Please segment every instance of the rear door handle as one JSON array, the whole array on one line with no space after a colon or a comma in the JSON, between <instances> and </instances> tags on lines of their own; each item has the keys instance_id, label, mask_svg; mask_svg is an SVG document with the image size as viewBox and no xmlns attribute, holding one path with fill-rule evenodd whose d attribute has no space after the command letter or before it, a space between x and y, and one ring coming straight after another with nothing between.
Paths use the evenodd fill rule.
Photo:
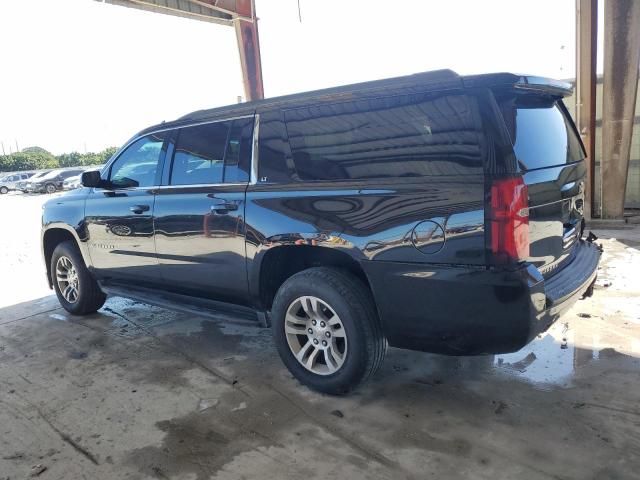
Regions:
<instances>
[{"instance_id":1,"label":"rear door handle","mask_svg":"<svg viewBox=\"0 0 640 480\"><path fill-rule=\"evenodd\" d=\"M150 210L150 206L148 205L135 205L130 207L130 211L135 214L141 214Z\"/></svg>"},{"instance_id":2,"label":"rear door handle","mask_svg":"<svg viewBox=\"0 0 640 480\"><path fill-rule=\"evenodd\" d=\"M238 210L238 203L235 202L225 201L215 203L211 206L211 210L219 214L225 214L229 212L229 211L233 211Z\"/></svg>"}]
</instances>

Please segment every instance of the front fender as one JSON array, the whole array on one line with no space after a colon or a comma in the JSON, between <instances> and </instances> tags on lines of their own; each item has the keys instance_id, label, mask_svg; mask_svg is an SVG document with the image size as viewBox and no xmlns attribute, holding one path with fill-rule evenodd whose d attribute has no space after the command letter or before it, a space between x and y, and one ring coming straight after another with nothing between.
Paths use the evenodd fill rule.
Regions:
<instances>
[{"instance_id":1,"label":"front fender","mask_svg":"<svg viewBox=\"0 0 640 480\"><path fill-rule=\"evenodd\" d=\"M41 232L41 251L49 279L49 272L48 257L54 248L49 243L54 237L61 238L73 238L76 242L86 265L90 268L92 264L88 246L88 233L85 222L85 203L88 192L82 191L73 191L46 202L43 208Z\"/></svg>"}]
</instances>

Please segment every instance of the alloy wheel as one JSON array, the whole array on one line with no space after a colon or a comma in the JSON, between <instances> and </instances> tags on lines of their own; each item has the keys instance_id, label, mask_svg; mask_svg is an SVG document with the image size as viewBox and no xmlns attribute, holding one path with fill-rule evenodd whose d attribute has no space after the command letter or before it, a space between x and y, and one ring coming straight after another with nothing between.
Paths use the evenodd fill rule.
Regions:
<instances>
[{"instance_id":1,"label":"alloy wheel","mask_svg":"<svg viewBox=\"0 0 640 480\"><path fill-rule=\"evenodd\" d=\"M56 263L56 280L60 292L66 301L70 303L74 303L78 300L79 292L79 279L77 271L71 260L66 256L61 256Z\"/></svg>"},{"instance_id":2,"label":"alloy wheel","mask_svg":"<svg viewBox=\"0 0 640 480\"><path fill-rule=\"evenodd\" d=\"M302 366L313 373L320 375L329 375L338 371L342 366L346 358L348 345L346 331L340 318L335 311L329 304L315 296L303 296L294 300L289 306L286 313L284 325L287 342L292 353Z\"/></svg>"},{"instance_id":3,"label":"alloy wheel","mask_svg":"<svg viewBox=\"0 0 640 480\"><path fill-rule=\"evenodd\" d=\"M50 194L55 192L56 190L56 189L55 185L51 184L48 184L46 187L46 192Z\"/></svg>"}]
</instances>

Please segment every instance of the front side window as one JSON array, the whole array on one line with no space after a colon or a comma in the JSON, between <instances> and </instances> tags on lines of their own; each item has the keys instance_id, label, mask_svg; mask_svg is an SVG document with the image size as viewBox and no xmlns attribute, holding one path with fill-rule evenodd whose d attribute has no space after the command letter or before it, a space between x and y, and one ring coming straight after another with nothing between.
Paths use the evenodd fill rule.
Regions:
<instances>
[{"instance_id":1,"label":"front side window","mask_svg":"<svg viewBox=\"0 0 640 480\"><path fill-rule=\"evenodd\" d=\"M292 176L301 180L342 180L476 174L482 172L482 160L480 144L481 128L478 115L470 98L464 95L429 96L425 95L400 95L402 96L366 99L336 104L306 107L285 112L285 122L292 158L289 167L294 171Z\"/></svg>"},{"instance_id":2,"label":"front side window","mask_svg":"<svg viewBox=\"0 0 640 480\"><path fill-rule=\"evenodd\" d=\"M112 185L118 188L141 187L149 187L155 185L159 162L164 154L163 146L166 134L162 132L143 137L134 142L122 153L118 157L111 166L109 179Z\"/></svg>"}]
</instances>

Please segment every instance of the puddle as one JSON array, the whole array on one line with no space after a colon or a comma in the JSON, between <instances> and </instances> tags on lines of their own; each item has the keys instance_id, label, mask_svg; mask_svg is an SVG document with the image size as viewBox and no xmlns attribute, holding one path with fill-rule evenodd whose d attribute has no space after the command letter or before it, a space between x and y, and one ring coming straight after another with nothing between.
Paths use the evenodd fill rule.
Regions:
<instances>
[{"instance_id":1,"label":"puddle","mask_svg":"<svg viewBox=\"0 0 640 480\"><path fill-rule=\"evenodd\" d=\"M571 386L572 380L575 370L576 347L573 343L573 334L567 331L564 336L559 339L550 334L536 340L520 351L510 354L495 355L494 366L499 372L515 376L532 384L541 389L550 389L560 386L565 388ZM561 339L566 338L566 342Z\"/></svg>"}]
</instances>

